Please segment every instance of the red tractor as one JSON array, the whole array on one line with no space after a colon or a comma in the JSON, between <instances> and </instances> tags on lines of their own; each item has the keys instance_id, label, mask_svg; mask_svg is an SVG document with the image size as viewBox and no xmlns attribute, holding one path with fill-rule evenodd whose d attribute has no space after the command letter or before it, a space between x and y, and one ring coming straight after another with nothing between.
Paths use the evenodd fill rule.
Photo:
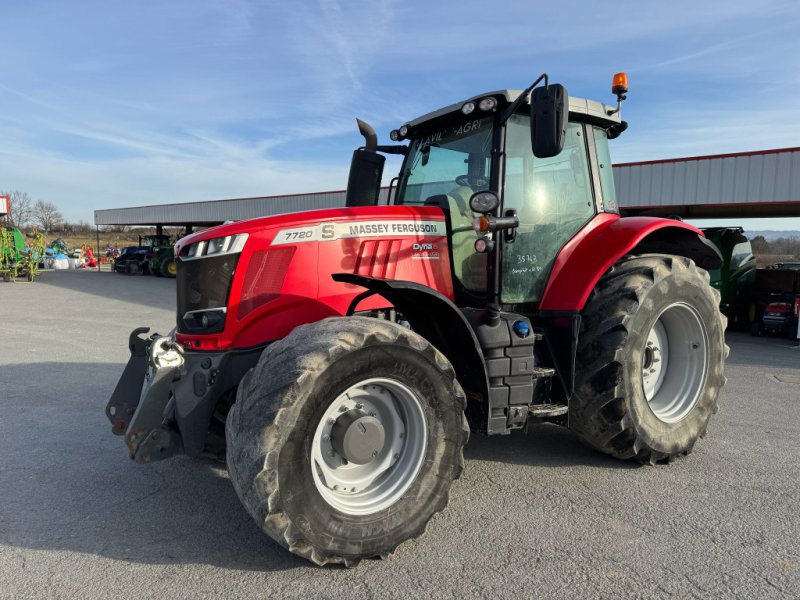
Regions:
<instances>
[{"instance_id":1,"label":"red tractor","mask_svg":"<svg viewBox=\"0 0 800 600\"><path fill-rule=\"evenodd\" d=\"M358 121L366 143L353 154L345 207L270 217L223 225L184 238L177 245L177 327L173 335L144 337L147 327L130 334L131 358L105 410L116 434L123 436L133 461L147 463L179 454L225 456L233 485L246 509L264 531L289 550L316 563L356 564L363 558L389 555L401 542L421 534L431 516L445 507L451 485L464 469L463 448L471 432L502 436L547 421L569 427L588 445L621 459L657 464L688 453L706 430L724 382L725 321L705 270L720 267L721 256L696 228L676 220L618 216L608 143L628 127L618 114L628 86L623 75L615 77L616 107L574 98L544 75L526 90L488 92L410 121L390 134L395 144L381 147L371 126ZM377 205L386 152L405 157L388 206Z\"/></svg>"}]
</instances>

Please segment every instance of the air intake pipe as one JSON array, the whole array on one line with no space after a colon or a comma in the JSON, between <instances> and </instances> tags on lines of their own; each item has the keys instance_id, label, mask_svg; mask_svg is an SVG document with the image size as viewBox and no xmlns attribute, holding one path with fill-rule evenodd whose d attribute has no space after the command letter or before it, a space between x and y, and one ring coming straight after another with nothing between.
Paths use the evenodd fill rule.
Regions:
<instances>
[{"instance_id":1,"label":"air intake pipe","mask_svg":"<svg viewBox=\"0 0 800 600\"><path fill-rule=\"evenodd\" d=\"M377 152L377 135L374 129L366 122L356 118L359 130L365 141L365 146L354 151L351 163L346 195L346 207L367 206L374 206L378 204L383 171L385 162L385 157Z\"/></svg>"}]
</instances>

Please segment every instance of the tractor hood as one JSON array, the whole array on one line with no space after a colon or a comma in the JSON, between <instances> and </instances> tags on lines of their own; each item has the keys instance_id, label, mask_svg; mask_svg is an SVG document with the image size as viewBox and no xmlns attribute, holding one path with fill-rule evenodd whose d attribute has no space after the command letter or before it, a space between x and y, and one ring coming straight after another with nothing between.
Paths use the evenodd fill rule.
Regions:
<instances>
[{"instance_id":1,"label":"tractor hood","mask_svg":"<svg viewBox=\"0 0 800 600\"><path fill-rule=\"evenodd\" d=\"M339 273L416 282L452 298L453 289L445 214L438 206L369 206L320 210L261 218L219 226L182 238L176 246L177 284L177 340L189 349L206 350L253 347L283 337L299 324L332 316L344 315L355 297L365 291L357 285L334 281L333 275ZM391 307L386 300L375 296L359 305L359 310Z\"/></svg>"},{"instance_id":2,"label":"tractor hood","mask_svg":"<svg viewBox=\"0 0 800 600\"><path fill-rule=\"evenodd\" d=\"M383 218L389 215L403 219L419 219L434 218L443 220L443 212L437 207L388 206L366 206L362 207L346 207L308 211L257 218L223 224L181 238L175 245L175 253L178 257L185 249L198 242L234 235L247 234L266 231L278 227L297 227L334 222L344 222Z\"/></svg>"}]
</instances>

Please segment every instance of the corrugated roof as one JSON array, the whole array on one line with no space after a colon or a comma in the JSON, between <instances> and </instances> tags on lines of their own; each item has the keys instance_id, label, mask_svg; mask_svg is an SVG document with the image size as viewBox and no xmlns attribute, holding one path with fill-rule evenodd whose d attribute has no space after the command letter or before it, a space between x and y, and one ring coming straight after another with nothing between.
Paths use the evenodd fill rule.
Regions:
<instances>
[{"instance_id":1,"label":"corrugated roof","mask_svg":"<svg viewBox=\"0 0 800 600\"><path fill-rule=\"evenodd\" d=\"M759 210L758 216L800 214L800 147L770 150L615 164L614 175L619 206L633 213L662 210L670 214L721 216L736 215L737 207ZM95 225L183 225L188 224L207 225L272 215L345 206L345 191L324 192L166 204L102 210L95 210ZM388 187L381 190L381 203L387 203Z\"/></svg>"},{"instance_id":2,"label":"corrugated roof","mask_svg":"<svg viewBox=\"0 0 800 600\"><path fill-rule=\"evenodd\" d=\"M166 225L203 224L216 224L231 220L236 221L266 216L345 206L345 190L300 194L179 203L99 210L95 210L95 225L143 225L162 224ZM381 202L385 204L389 188L381 190Z\"/></svg>"},{"instance_id":3,"label":"corrugated roof","mask_svg":"<svg viewBox=\"0 0 800 600\"><path fill-rule=\"evenodd\" d=\"M624 208L660 207L686 205L725 205L800 202L800 147L771 150L680 158L630 163L615 164L613 169L619 205Z\"/></svg>"}]
</instances>

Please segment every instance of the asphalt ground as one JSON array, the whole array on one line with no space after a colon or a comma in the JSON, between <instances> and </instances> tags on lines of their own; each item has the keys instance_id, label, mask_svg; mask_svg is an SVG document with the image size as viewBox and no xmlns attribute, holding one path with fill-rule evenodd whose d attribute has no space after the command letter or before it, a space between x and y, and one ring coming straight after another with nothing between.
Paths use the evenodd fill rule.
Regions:
<instances>
[{"instance_id":1,"label":"asphalt ground","mask_svg":"<svg viewBox=\"0 0 800 600\"><path fill-rule=\"evenodd\" d=\"M472 439L468 445L466 472L453 488L449 508L433 518L424 536L402 545L389 560L366 561L354 569L316 567L286 552L262 533L241 507L223 467L180 457L146 466L131 463L121 438L113 436L102 410L127 360L127 333L140 324L168 333L174 322L174 281L148 277L128 277L107 272L47 272L34 285L0 284L0 598L216 597L381 598L473 597L612 598L800 598L800 384L787 382L800 376L800 353L786 340L729 334L728 383L708 434L691 455L668 466L642 467L608 458L582 446L568 430L542 425L528 435Z\"/></svg>"}]
</instances>

